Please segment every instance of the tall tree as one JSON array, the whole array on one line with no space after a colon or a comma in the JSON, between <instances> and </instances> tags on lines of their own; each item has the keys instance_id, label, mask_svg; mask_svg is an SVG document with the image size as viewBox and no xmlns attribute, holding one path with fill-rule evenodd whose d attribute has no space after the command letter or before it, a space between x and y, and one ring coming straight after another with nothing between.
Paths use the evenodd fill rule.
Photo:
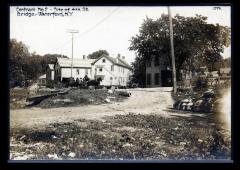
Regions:
<instances>
[{"instance_id":1,"label":"tall tree","mask_svg":"<svg viewBox=\"0 0 240 170\"><path fill-rule=\"evenodd\" d=\"M11 39L10 42L10 46L9 69L10 83L11 87L17 86L21 84L23 82L27 80L35 80L41 75L46 73L46 68L47 64L54 64L57 58L58 57L62 57L66 58L68 56L65 56L57 54L47 54L43 56L36 54L35 52L31 54L29 51L27 46L23 43L21 41L19 42L15 39Z\"/></svg>"},{"instance_id":2,"label":"tall tree","mask_svg":"<svg viewBox=\"0 0 240 170\"><path fill-rule=\"evenodd\" d=\"M96 59L100 57L104 54L109 55L109 53L105 50L99 50L97 51L96 51L92 53L87 56L89 59Z\"/></svg>"},{"instance_id":3,"label":"tall tree","mask_svg":"<svg viewBox=\"0 0 240 170\"><path fill-rule=\"evenodd\" d=\"M21 41L19 42L15 39L11 39L10 42L9 46L10 48L9 65L9 69L10 85L15 84L15 83L18 84L26 79L25 78L24 68L26 68L28 59L29 59L31 54L30 54L27 46L23 43Z\"/></svg>"},{"instance_id":4,"label":"tall tree","mask_svg":"<svg viewBox=\"0 0 240 170\"><path fill-rule=\"evenodd\" d=\"M132 63L133 72L133 76L131 77L131 81L132 83L136 83L139 84L140 87L144 87L145 83L146 74L145 72L146 66L145 64L146 62L143 57L136 56L135 60L136 61Z\"/></svg>"},{"instance_id":5,"label":"tall tree","mask_svg":"<svg viewBox=\"0 0 240 170\"><path fill-rule=\"evenodd\" d=\"M224 26L209 24L207 22L207 17L197 15L194 17L184 17L179 15L175 15L172 20L173 24L174 50L175 51L176 69L178 74L180 69L187 69L191 70L197 68L201 65L207 65L210 70L214 69L212 62L213 63L222 59L221 52L223 52L224 46L230 46L230 28ZM131 44L129 49L136 51L139 57L144 59L140 61L145 61L151 59L151 56L167 57L168 64L171 66L170 49L169 22L168 15L163 14L161 17L155 20L148 18L145 19L139 30L139 34L138 34L131 38ZM142 65L136 64L143 68L146 62L142 62ZM139 62L139 59L135 61L135 62Z\"/></svg>"}]
</instances>

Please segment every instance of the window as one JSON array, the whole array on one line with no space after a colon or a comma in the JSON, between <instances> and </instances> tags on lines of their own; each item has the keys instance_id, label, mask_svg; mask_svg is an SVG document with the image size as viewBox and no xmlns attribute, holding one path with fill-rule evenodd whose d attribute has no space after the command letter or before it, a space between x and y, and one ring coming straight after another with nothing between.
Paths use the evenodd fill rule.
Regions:
<instances>
[{"instance_id":1,"label":"window","mask_svg":"<svg viewBox=\"0 0 240 170\"><path fill-rule=\"evenodd\" d=\"M102 59L102 62L105 63L105 59Z\"/></svg>"},{"instance_id":2,"label":"window","mask_svg":"<svg viewBox=\"0 0 240 170\"><path fill-rule=\"evenodd\" d=\"M99 68L100 73L102 70L102 68Z\"/></svg>"},{"instance_id":3,"label":"window","mask_svg":"<svg viewBox=\"0 0 240 170\"><path fill-rule=\"evenodd\" d=\"M159 73L155 73L154 77L155 85L159 85Z\"/></svg>"},{"instance_id":4,"label":"window","mask_svg":"<svg viewBox=\"0 0 240 170\"><path fill-rule=\"evenodd\" d=\"M88 75L88 69L85 69L85 75Z\"/></svg>"},{"instance_id":5,"label":"window","mask_svg":"<svg viewBox=\"0 0 240 170\"><path fill-rule=\"evenodd\" d=\"M114 65L111 65L111 71L114 71Z\"/></svg>"},{"instance_id":6,"label":"window","mask_svg":"<svg viewBox=\"0 0 240 170\"><path fill-rule=\"evenodd\" d=\"M147 67L151 67L151 60L148 60L146 63L146 65Z\"/></svg>"},{"instance_id":7,"label":"window","mask_svg":"<svg viewBox=\"0 0 240 170\"><path fill-rule=\"evenodd\" d=\"M78 76L79 74L79 69L76 70L77 74Z\"/></svg>"},{"instance_id":8,"label":"window","mask_svg":"<svg viewBox=\"0 0 240 170\"><path fill-rule=\"evenodd\" d=\"M154 66L155 64L155 66L159 66L159 57L157 56L155 56Z\"/></svg>"},{"instance_id":9,"label":"window","mask_svg":"<svg viewBox=\"0 0 240 170\"><path fill-rule=\"evenodd\" d=\"M151 74L147 74L147 85L151 85Z\"/></svg>"},{"instance_id":10,"label":"window","mask_svg":"<svg viewBox=\"0 0 240 170\"><path fill-rule=\"evenodd\" d=\"M111 80L114 78L110 77L110 81Z\"/></svg>"}]
</instances>

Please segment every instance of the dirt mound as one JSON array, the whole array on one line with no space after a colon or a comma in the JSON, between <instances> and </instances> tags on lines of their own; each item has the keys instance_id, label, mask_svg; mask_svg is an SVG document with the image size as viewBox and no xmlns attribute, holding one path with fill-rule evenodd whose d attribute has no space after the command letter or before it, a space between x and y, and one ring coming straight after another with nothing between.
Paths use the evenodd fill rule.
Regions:
<instances>
[{"instance_id":1,"label":"dirt mound","mask_svg":"<svg viewBox=\"0 0 240 170\"><path fill-rule=\"evenodd\" d=\"M50 97L44 100L39 104L36 106L43 108L49 108L64 107L69 106L86 105L91 104L96 105L105 103L116 102L122 101L126 97L118 95L118 93L117 92L110 94L106 91L108 90L103 90L97 89L99 90L78 89L71 89L67 94L55 96Z\"/></svg>"}]
</instances>

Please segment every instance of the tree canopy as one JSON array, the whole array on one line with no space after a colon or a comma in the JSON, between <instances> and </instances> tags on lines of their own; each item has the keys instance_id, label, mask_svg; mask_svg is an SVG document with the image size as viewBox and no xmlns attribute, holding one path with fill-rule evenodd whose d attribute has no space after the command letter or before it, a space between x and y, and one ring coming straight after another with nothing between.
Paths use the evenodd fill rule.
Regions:
<instances>
[{"instance_id":1,"label":"tree canopy","mask_svg":"<svg viewBox=\"0 0 240 170\"><path fill-rule=\"evenodd\" d=\"M177 74L180 69L186 69L191 70L203 65L207 65L210 70L214 70L214 63L222 60L221 54L224 50L224 47L228 47L230 44L230 28L226 26L216 25L207 23L207 17L197 15L194 17L186 17L177 15L172 18L173 25L174 49L175 54L176 66ZM170 49L169 20L168 15L163 14L161 17L155 20L148 18L146 18L139 29L139 33L131 38L131 44L129 49L136 51L138 56L135 62L141 61L143 65L137 64L133 64L134 68L140 70L135 66L143 68L141 69L145 74L145 62L153 57L153 56L166 57L170 67L171 65Z\"/></svg>"},{"instance_id":2,"label":"tree canopy","mask_svg":"<svg viewBox=\"0 0 240 170\"><path fill-rule=\"evenodd\" d=\"M109 53L105 50L99 50L97 51L96 51L92 53L87 56L89 59L96 59L103 55L104 54L109 55Z\"/></svg>"},{"instance_id":3,"label":"tree canopy","mask_svg":"<svg viewBox=\"0 0 240 170\"><path fill-rule=\"evenodd\" d=\"M26 81L27 80L34 80L38 78L41 75L46 73L46 66L49 64L54 64L56 60L57 57L64 57L66 58L68 56L64 56L57 54L47 54L42 56L34 53L32 54L30 53L28 48L23 42L19 42L15 39L11 39L10 42L10 51L9 64L9 68L10 86L17 86Z\"/></svg>"}]
</instances>

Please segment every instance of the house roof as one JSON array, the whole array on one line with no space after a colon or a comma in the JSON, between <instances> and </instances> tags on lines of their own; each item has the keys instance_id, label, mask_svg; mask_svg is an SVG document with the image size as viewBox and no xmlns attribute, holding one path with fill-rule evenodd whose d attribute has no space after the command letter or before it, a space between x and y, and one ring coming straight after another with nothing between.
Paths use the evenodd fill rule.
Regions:
<instances>
[{"instance_id":1,"label":"house roof","mask_svg":"<svg viewBox=\"0 0 240 170\"><path fill-rule=\"evenodd\" d=\"M111 61L112 63L118 65L131 69L131 67L127 62L122 59L118 58L114 58L109 56L105 54L102 55L102 56L95 60L92 64L94 64L99 60L104 57Z\"/></svg>"},{"instance_id":2,"label":"house roof","mask_svg":"<svg viewBox=\"0 0 240 170\"><path fill-rule=\"evenodd\" d=\"M133 67L124 60L120 58L119 57L120 62L127 66L127 67L131 68Z\"/></svg>"},{"instance_id":3,"label":"house roof","mask_svg":"<svg viewBox=\"0 0 240 170\"><path fill-rule=\"evenodd\" d=\"M73 59L73 66L74 67L91 67L92 63L96 60L92 59L82 59L77 58ZM60 67L71 67L71 61L72 59L66 58L57 58L57 62L59 63Z\"/></svg>"},{"instance_id":4,"label":"house roof","mask_svg":"<svg viewBox=\"0 0 240 170\"><path fill-rule=\"evenodd\" d=\"M54 68L54 64L48 64L48 66L52 71Z\"/></svg>"},{"instance_id":5,"label":"house roof","mask_svg":"<svg viewBox=\"0 0 240 170\"><path fill-rule=\"evenodd\" d=\"M231 70L231 68L220 68L220 73L229 73Z\"/></svg>"}]
</instances>

